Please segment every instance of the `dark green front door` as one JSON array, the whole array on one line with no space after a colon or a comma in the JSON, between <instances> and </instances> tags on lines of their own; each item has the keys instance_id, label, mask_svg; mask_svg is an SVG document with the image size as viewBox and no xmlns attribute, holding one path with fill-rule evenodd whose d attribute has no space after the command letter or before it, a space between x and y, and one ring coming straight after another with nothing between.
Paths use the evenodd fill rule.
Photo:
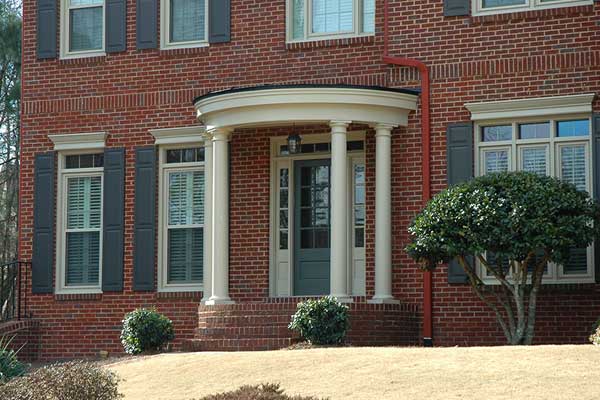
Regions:
<instances>
[{"instance_id":1,"label":"dark green front door","mask_svg":"<svg viewBox=\"0 0 600 400\"><path fill-rule=\"evenodd\" d=\"M330 159L317 160L296 161L294 165L295 194L294 271L294 295L322 295L330 293Z\"/></svg>"}]
</instances>

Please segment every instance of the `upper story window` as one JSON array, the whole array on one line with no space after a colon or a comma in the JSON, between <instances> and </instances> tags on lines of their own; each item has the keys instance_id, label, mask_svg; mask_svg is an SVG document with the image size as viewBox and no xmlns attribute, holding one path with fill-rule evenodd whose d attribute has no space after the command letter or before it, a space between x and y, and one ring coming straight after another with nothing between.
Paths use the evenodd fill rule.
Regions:
<instances>
[{"instance_id":1,"label":"upper story window","mask_svg":"<svg viewBox=\"0 0 600 400\"><path fill-rule=\"evenodd\" d=\"M288 0L288 41L297 41L316 40L328 38L345 37L374 34L375 30L375 0Z\"/></svg>"},{"instance_id":2,"label":"upper story window","mask_svg":"<svg viewBox=\"0 0 600 400\"><path fill-rule=\"evenodd\" d=\"M207 45L208 29L207 19L208 11L208 0L161 0L161 48L173 48L196 47Z\"/></svg>"},{"instance_id":3,"label":"upper story window","mask_svg":"<svg viewBox=\"0 0 600 400\"><path fill-rule=\"evenodd\" d=\"M481 15L505 13L519 11L523 11L553 8L573 6L592 4L594 0L473 0L473 11L474 15Z\"/></svg>"},{"instance_id":4,"label":"upper story window","mask_svg":"<svg viewBox=\"0 0 600 400\"><path fill-rule=\"evenodd\" d=\"M81 56L87 56L100 55L104 53L105 33L105 4L104 0L62 0L61 5L62 32L61 35L61 56L65 58Z\"/></svg>"}]
</instances>

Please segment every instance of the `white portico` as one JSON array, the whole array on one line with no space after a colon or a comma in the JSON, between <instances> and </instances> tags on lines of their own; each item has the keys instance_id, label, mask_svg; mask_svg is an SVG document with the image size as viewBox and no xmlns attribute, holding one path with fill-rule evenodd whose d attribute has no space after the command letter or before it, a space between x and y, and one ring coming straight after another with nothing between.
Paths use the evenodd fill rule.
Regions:
<instances>
[{"instance_id":1,"label":"white portico","mask_svg":"<svg viewBox=\"0 0 600 400\"><path fill-rule=\"evenodd\" d=\"M375 293L371 301L377 303L395 302L392 292L391 183L391 133L394 127L407 126L409 113L417 108L417 92L376 87L299 85L295 86L276 86L236 89L207 94L194 100L198 118L206 126L205 149L206 198L205 205L204 304L211 305L232 303L229 292L229 141L236 128L320 124L329 124L330 130L320 139L306 138L313 146L310 154L301 154L289 159L285 177L286 203L278 205L286 219L285 223L272 224L271 268L272 296L330 294L342 301L350 302L357 293L353 288L353 262L352 239L356 226L351 217L353 204L348 197L356 185L349 176L354 161L365 148L352 145L365 135L347 130L351 124L368 125L376 131L375 253ZM278 153L283 147L276 145L274 159L289 157L286 152ZM285 232L278 232L283 225Z\"/></svg>"}]
</instances>

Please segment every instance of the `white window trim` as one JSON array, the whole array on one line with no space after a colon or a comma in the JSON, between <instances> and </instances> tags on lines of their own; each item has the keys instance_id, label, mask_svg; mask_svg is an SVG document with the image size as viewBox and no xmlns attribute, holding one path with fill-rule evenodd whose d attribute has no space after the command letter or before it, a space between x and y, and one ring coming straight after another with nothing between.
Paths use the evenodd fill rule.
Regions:
<instances>
[{"instance_id":1,"label":"white window trim","mask_svg":"<svg viewBox=\"0 0 600 400\"><path fill-rule=\"evenodd\" d=\"M176 171L204 171L205 162L178 163L166 164L166 154L167 150L195 147L203 147L204 143L196 138L196 141L192 143L188 142L160 146L159 151L159 204L158 255L158 292L194 292L203 291L204 286L203 283L173 284L169 284L167 279L168 275L168 248L168 237L167 233L168 229L167 221L168 215L167 209L168 205L168 194L166 177L169 172Z\"/></svg>"},{"instance_id":2,"label":"white window trim","mask_svg":"<svg viewBox=\"0 0 600 400\"><path fill-rule=\"evenodd\" d=\"M304 0L304 33L302 38L293 39L293 0L286 0L286 43L295 43L308 42L332 39L339 39L363 37L375 36L375 32L363 32L363 0L353 0L353 30L333 33L312 33L312 8L313 0Z\"/></svg>"},{"instance_id":3,"label":"white window trim","mask_svg":"<svg viewBox=\"0 0 600 400\"><path fill-rule=\"evenodd\" d=\"M55 151L64 151L73 150L77 151L84 150L100 150L105 148L105 141L107 136L106 132L95 132L93 133L86 133L64 134L48 135L49 139L53 142Z\"/></svg>"},{"instance_id":4,"label":"white window trim","mask_svg":"<svg viewBox=\"0 0 600 400\"><path fill-rule=\"evenodd\" d=\"M202 135L206 132L206 128L203 126L187 126L185 127L154 129L149 131L155 139L155 144L160 146L165 145L190 144L197 146L198 144L203 142Z\"/></svg>"},{"instance_id":5,"label":"white window trim","mask_svg":"<svg viewBox=\"0 0 600 400\"><path fill-rule=\"evenodd\" d=\"M484 172L482 155L484 151L496 149L509 149L509 167L511 171L520 170L521 151L522 147L533 147L546 145L548 149L548 163L547 168L551 176L560 177L560 162L558 149L567 144L585 144L586 152L586 176L589 193L593 193L591 149L592 141L592 121L591 112L566 115L560 115L556 117L549 117L545 115L538 117L529 116L520 118L505 119L477 120L474 125L475 163L476 176L481 176ZM552 263L548 264L548 273L544 275L543 284L595 283L594 255L593 246L587 248L588 273L584 275L565 275L562 271L562 266ZM590 136L557 137L556 127L558 121L578 120L576 119L588 119ZM518 139L518 128L521 123L550 122L550 138L534 139ZM511 125L513 134L511 140L505 141L482 142L482 127L491 125ZM487 274L484 267L477 261L476 268L478 274L486 284L500 284L497 280Z\"/></svg>"},{"instance_id":6,"label":"white window trim","mask_svg":"<svg viewBox=\"0 0 600 400\"><path fill-rule=\"evenodd\" d=\"M287 144L287 137L271 137L270 216L270 255L269 259L270 283L270 297L304 297L293 295L293 272L294 218L293 197L294 179L292 171L294 161L305 160L331 159L331 152L320 152L290 155L280 155L280 146ZM288 185L290 189L288 194L288 245L286 250L280 250L279 225L279 171L284 168L288 168L290 172ZM353 238L354 225L353 218L349 221L347 234L348 246L348 260L353 260L348 265L348 286L354 295L362 295L354 293L353 284L354 260L360 259L361 254L355 254ZM358 162L365 163L365 151L348 152L348 182L352 182L352 167ZM331 142L331 133L302 135L302 144ZM347 141L361 140L366 142L366 131L353 131L347 133ZM354 190L349 190L347 195L349 213L347 218L351 218L350 211L353 207L353 196ZM282 278L279 263L287 263L287 273ZM365 232L370 221L365 220Z\"/></svg>"},{"instance_id":7,"label":"white window trim","mask_svg":"<svg viewBox=\"0 0 600 400\"><path fill-rule=\"evenodd\" d=\"M593 0L555 0L547 3L540 0L526 0L526 3L521 5L515 5L483 8L483 0L472 0L472 14L475 16L502 14L522 11L526 11L557 8L578 6L585 5L589 5L593 4Z\"/></svg>"},{"instance_id":8,"label":"white window trim","mask_svg":"<svg viewBox=\"0 0 600 400\"><path fill-rule=\"evenodd\" d=\"M161 9L160 13L161 19L160 27L161 31L160 38L162 50L174 49L193 48L205 47L209 46L208 35L209 37L209 0L205 0L205 25L204 40L180 42L171 42L170 37L170 0L161 0Z\"/></svg>"},{"instance_id":9,"label":"white window trim","mask_svg":"<svg viewBox=\"0 0 600 400\"><path fill-rule=\"evenodd\" d=\"M82 8L90 8L90 6L74 6L70 7L70 0L60 0L60 59L71 59L104 56L106 55L105 47L106 45L106 0L104 0L102 5L103 13L102 48L97 50L77 51L70 51L69 44L70 46L70 22L69 13L71 9Z\"/></svg>"},{"instance_id":10,"label":"white window trim","mask_svg":"<svg viewBox=\"0 0 600 400\"><path fill-rule=\"evenodd\" d=\"M102 294L103 254L103 245L104 185L104 168L91 168L65 169L66 156L71 155L98 154L97 150L88 149L84 150L72 150L59 151L58 156L56 227L57 227L56 244L56 261L55 294ZM66 286L66 228L67 204L66 200L67 196L67 178L77 176L100 176L102 185L100 237L99 260L99 282L97 286Z\"/></svg>"}]
</instances>

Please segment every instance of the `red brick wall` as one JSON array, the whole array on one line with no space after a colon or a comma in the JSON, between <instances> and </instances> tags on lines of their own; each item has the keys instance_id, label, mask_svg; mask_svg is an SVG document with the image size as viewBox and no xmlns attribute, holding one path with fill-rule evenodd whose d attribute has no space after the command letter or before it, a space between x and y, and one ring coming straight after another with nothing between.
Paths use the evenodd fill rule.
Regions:
<instances>
[{"instance_id":1,"label":"red brick wall","mask_svg":"<svg viewBox=\"0 0 600 400\"><path fill-rule=\"evenodd\" d=\"M322 42L316 44L285 46L285 1L232 0L232 42L194 50L135 50L135 0L128 0L128 52L77 61L35 60L35 0L24 0L23 138L20 253L23 260L31 258L34 153L52 149L47 134L104 131L108 133L107 147L123 146L127 150L125 292L86 300L58 300L51 296L32 296L31 309L41 319L41 357L88 356L100 350L119 351L118 326L124 313L137 306L155 304L176 322L181 337L191 336L195 321L197 299L157 299L154 293L132 293L132 252L134 147L153 143L147 130L195 124L192 98L215 89L270 83L341 83L407 87L419 86L418 76L414 70L386 66L380 61L383 49L383 0L378 0L377 33L375 38ZM442 0L390 0L391 56L416 57L430 65L432 78L432 183L434 193L446 187L445 129L447 124L469 120L464 102L600 92L600 5L511 14L495 17L442 17ZM272 129L236 132L232 139L231 295L239 301L259 300L268 294L268 181L269 177L268 136L286 132ZM422 298L422 275L402 250L408 241L406 226L420 207L421 163L419 113L412 113L408 127L395 130L393 141L393 294L408 302L419 305ZM492 316L465 286L448 286L444 267L434 275L434 338L437 344L494 344L503 342ZM595 285L553 289L541 303L539 342L584 342L591 322L600 314L600 296ZM368 219L374 221L374 142L372 136L367 140ZM367 290L373 292L374 225L367 226Z\"/></svg>"}]
</instances>

